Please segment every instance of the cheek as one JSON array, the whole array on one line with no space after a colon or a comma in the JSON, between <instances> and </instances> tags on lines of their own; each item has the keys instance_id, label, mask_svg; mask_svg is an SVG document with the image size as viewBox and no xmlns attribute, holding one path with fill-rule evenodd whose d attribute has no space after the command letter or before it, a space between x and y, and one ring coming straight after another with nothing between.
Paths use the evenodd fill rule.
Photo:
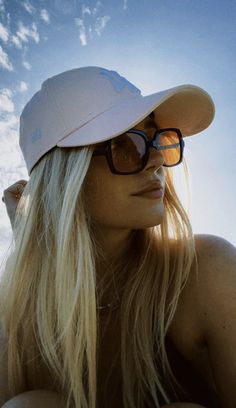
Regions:
<instances>
[{"instance_id":1,"label":"cheek","mask_svg":"<svg viewBox=\"0 0 236 408\"><path fill-rule=\"evenodd\" d=\"M85 198L86 202L86 208L93 221L106 227L123 228L129 228L133 229L140 228L145 228L160 224L163 218L165 210L164 206L163 199L157 201L151 200L146 200L132 196L132 185L138 185L134 181L127 176L116 176L110 172L105 163L98 160L91 165L87 174L84 185Z\"/></svg>"},{"instance_id":2,"label":"cheek","mask_svg":"<svg viewBox=\"0 0 236 408\"><path fill-rule=\"evenodd\" d=\"M96 172L92 165L86 176L84 188L86 204L86 207L93 220L104 225L113 225L120 224L122 219L128 211L128 192L123 183L119 182L118 178L109 171L109 170L96 167Z\"/></svg>"}]
</instances>

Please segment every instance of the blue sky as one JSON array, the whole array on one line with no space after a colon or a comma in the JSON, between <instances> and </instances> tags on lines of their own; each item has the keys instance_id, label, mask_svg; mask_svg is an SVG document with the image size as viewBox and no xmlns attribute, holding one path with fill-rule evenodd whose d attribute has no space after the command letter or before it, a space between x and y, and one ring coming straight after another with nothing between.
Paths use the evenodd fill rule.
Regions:
<instances>
[{"instance_id":1,"label":"blue sky","mask_svg":"<svg viewBox=\"0 0 236 408\"><path fill-rule=\"evenodd\" d=\"M190 214L194 232L215 234L224 237L236 246L236 195L235 191L236 155L235 119L236 101L236 2L232 0L167 0L163 1L157 0L116 0L112 1L46 0L0 0L0 194L9 185L22 178L28 179L26 168L18 144L18 134L19 116L24 105L39 88L46 78L65 70L80 66L96 65L115 70L142 89L144 95L177 85L188 83L201 86L210 93L216 103L216 116L212 125L200 134L186 139L187 144L185 152L189 167L191 180L192 200ZM0 256L8 246L10 235L10 226L4 206L0 201ZM182 184L182 164L175 171L179 193L183 199Z\"/></svg>"}]
</instances>

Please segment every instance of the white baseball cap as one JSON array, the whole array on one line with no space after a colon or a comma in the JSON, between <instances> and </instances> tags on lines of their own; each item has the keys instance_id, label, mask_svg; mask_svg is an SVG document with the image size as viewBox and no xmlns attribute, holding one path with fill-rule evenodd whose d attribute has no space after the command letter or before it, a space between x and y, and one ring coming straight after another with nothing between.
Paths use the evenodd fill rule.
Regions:
<instances>
[{"instance_id":1,"label":"white baseball cap","mask_svg":"<svg viewBox=\"0 0 236 408\"><path fill-rule=\"evenodd\" d=\"M142 96L141 91L127 80L116 72L99 67L92 66L79 68L63 72L44 81L40 90L32 97L23 110L20 119L20 139L19 143L25 160L29 175L35 165L43 155L56 146L63 147L85 146L108 140L121 134L135 126L154 110L155 119L159 128L174 127L180 129L184 137L198 133L208 127L214 117L214 103L208 93L198 86L190 85L183 85L165 90L146 96Z\"/></svg>"}]
</instances>

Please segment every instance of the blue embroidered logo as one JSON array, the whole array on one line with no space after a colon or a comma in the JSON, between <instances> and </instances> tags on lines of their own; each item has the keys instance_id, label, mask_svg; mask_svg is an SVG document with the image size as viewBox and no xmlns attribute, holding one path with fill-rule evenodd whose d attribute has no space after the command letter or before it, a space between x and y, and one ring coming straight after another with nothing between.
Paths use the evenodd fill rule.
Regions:
<instances>
[{"instance_id":1,"label":"blue embroidered logo","mask_svg":"<svg viewBox=\"0 0 236 408\"><path fill-rule=\"evenodd\" d=\"M40 128L37 128L31 136L31 140L33 144L34 143L41 139L42 137L42 133Z\"/></svg>"},{"instance_id":2,"label":"blue embroidered logo","mask_svg":"<svg viewBox=\"0 0 236 408\"><path fill-rule=\"evenodd\" d=\"M110 71L105 69L101 69L100 72L100 74L105 76L111 83L113 87L116 91L120 93L125 87L128 87L129 91L133 93L139 93L140 95L141 91L140 90L128 81L123 77L121 77L118 73L114 71Z\"/></svg>"}]
</instances>

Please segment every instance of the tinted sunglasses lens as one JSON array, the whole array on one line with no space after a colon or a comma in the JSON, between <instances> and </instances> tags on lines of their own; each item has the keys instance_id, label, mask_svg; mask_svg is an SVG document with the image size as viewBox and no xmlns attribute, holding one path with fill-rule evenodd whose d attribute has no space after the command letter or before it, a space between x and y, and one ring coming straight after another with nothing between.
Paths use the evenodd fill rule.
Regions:
<instances>
[{"instance_id":1,"label":"tinted sunglasses lens","mask_svg":"<svg viewBox=\"0 0 236 408\"><path fill-rule=\"evenodd\" d=\"M141 135L127 132L113 139L111 143L111 152L113 164L116 170L122 173L134 172L142 169L143 165L143 159L145 155L145 142Z\"/></svg>"},{"instance_id":2,"label":"tinted sunglasses lens","mask_svg":"<svg viewBox=\"0 0 236 408\"><path fill-rule=\"evenodd\" d=\"M178 164L181 158L181 151L180 140L179 136L177 132L173 130L168 130L163 132L159 135L158 144L158 145L162 147L161 152L163 156L165 161L164 164L167 166L172 166Z\"/></svg>"}]
</instances>

